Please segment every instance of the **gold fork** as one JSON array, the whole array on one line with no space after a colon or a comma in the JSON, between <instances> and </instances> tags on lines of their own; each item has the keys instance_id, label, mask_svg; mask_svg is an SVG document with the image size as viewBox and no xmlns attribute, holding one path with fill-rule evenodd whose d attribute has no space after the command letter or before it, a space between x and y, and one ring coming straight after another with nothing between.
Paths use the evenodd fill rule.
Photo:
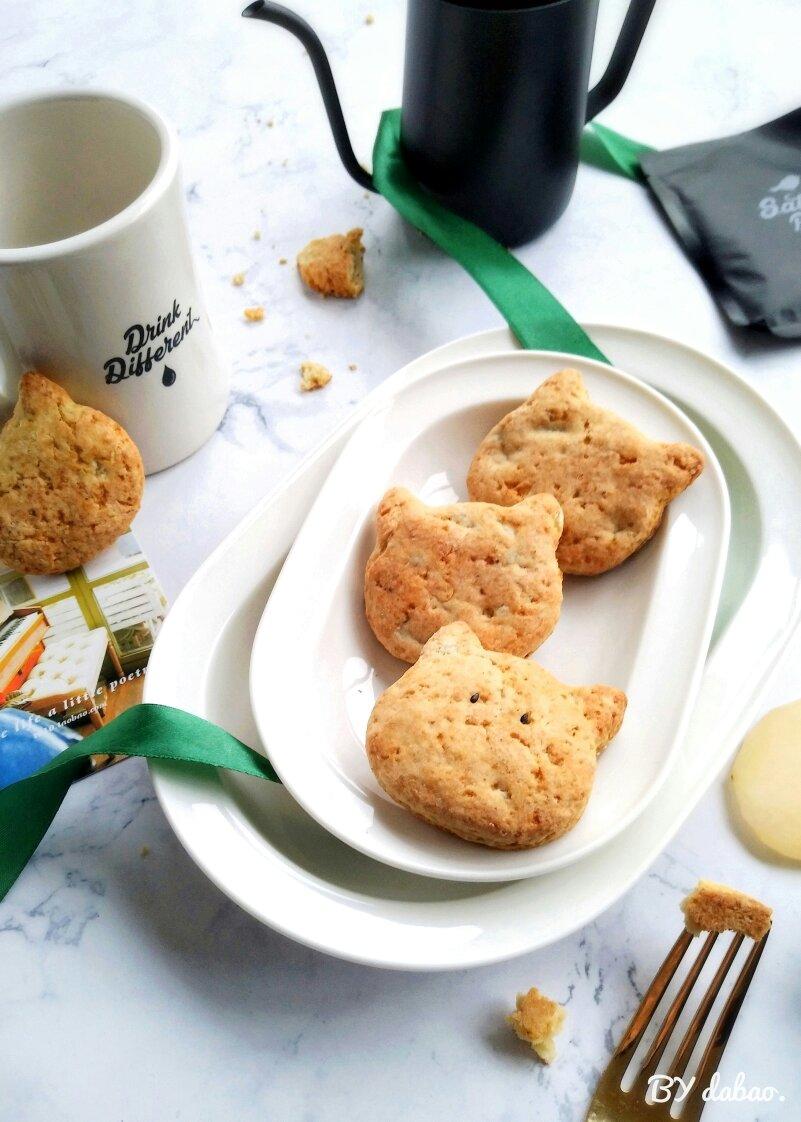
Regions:
<instances>
[{"instance_id":1,"label":"gold fork","mask_svg":"<svg viewBox=\"0 0 801 1122\"><path fill-rule=\"evenodd\" d=\"M586 1122L660 1122L669 1118L674 1096L666 1093L669 1085L682 1095L679 1122L697 1122L706 1104L703 1094L718 1066L767 940L768 934L753 944L703 1052L690 1091L683 1095L686 1085L674 1081L685 1076L688 1064L732 964L744 940L741 934L734 936L680 1043L667 1071L659 1073L659 1064L685 1005L717 939L718 934L708 934L640 1064L632 1084L625 1092L621 1089L622 1079L693 938L685 929L670 950L623 1036L599 1082L586 1117ZM666 1076L660 1101L646 1101L650 1078L658 1073Z\"/></svg>"}]
</instances>

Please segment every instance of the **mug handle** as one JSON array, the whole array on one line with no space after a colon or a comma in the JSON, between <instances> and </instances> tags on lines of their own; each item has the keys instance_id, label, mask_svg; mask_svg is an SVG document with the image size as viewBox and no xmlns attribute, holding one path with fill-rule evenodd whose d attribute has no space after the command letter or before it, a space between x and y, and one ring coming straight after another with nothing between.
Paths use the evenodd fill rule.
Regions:
<instances>
[{"instance_id":1,"label":"mug handle","mask_svg":"<svg viewBox=\"0 0 801 1122\"><path fill-rule=\"evenodd\" d=\"M619 36L606 69L599 81L588 94L586 120L591 120L611 103L620 92L627 78L657 0L631 0L623 22Z\"/></svg>"}]
</instances>

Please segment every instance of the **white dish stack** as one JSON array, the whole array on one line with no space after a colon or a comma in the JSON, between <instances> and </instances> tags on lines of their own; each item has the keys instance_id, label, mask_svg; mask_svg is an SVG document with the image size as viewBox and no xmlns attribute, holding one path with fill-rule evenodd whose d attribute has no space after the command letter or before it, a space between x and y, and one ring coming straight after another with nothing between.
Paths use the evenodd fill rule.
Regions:
<instances>
[{"instance_id":1,"label":"white dish stack","mask_svg":"<svg viewBox=\"0 0 801 1122\"><path fill-rule=\"evenodd\" d=\"M393 376L215 551L179 597L162 630L150 663L145 700L180 706L222 725L260 751L263 731L273 763L292 790L230 774L199 775L163 762L152 766L157 792L167 816L191 856L224 891L260 920L306 944L350 960L403 969L447 969L492 962L544 946L591 920L625 891L664 847L735 750L770 674L798 622L801 586L801 449L775 413L732 372L692 349L646 333L591 324L586 330L627 376L578 358L517 351L507 329L463 339L424 356ZM632 706L621 734L604 755L588 809L578 827L558 842L523 854L481 850L418 823L385 799L358 750L373 697L405 668L384 653L355 615L371 510L388 485L403 483L432 501L450 501L469 462L465 447L488 417L491 422L566 363L582 370L592 396L659 439L686 440L702 447L708 458L707 470L669 512L659 536L622 570L566 592L562 622L535 657L559 676L577 684L603 680L627 690ZM327 565L301 626L288 630L316 548ZM361 659L365 686L354 718L342 674ZM603 635L629 604L633 614L613 652ZM414 440L415 410L423 408L417 432L439 427L450 439ZM721 435L748 429L736 452ZM424 492L437 481L433 455L441 462L436 500ZM281 579L282 562L297 538L299 546ZM253 715L247 683L252 648L253 654ZM640 379L675 403L676 409L634 379ZM576 654L579 630L589 638Z\"/></svg>"}]
</instances>

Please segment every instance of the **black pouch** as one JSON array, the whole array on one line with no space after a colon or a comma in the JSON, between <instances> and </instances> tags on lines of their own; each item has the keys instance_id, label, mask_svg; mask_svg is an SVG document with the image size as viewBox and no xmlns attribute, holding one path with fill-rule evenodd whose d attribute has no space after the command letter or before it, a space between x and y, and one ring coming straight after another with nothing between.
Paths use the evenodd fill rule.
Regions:
<instances>
[{"instance_id":1,"label":"black pouch","mask_svg":"<svg viewBox=\"0 0 801 1122\"><path fill-rule=\"evenodd\" d=\"M763 126L735 136L642 155L639 162L649 184L685 248L701 272L723 311L735 325L761 325L777 336L789 338L801 337L801 108Z\"/></svg>"}]
</instances>

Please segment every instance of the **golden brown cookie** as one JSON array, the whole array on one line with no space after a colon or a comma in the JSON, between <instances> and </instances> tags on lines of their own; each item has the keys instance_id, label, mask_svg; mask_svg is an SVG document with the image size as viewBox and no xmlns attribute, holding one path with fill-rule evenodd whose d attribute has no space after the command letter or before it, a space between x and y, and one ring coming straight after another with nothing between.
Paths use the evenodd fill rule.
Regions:
<instances>
[{"instance_id":1,"label":"golden brown cookie","mask_svg":"<svg viewBox=\"0 0 801 1122\"><path fill-rule=\"evenodd\" d=\"M564 572L585 575L599 574L619 565L650 539L660 524L667 504L692 483L705 466L702 454L689 444L654 442L624 420L591 402L579 372L565 369L549 378L520 406L502 419L483 440L468 471L468 489L471 499L509 505L534 492L549 492L559 500L564 512L564 529L557 556Z\"/></svg>"},{"instance_id":2,"label":"golden brown cookie","mask_svg":"<svg viewBox=\"0 0 801 1122\"><path fill-rule=\"evenodd\" d=\"M61 387L37 373L27 373L21 378L19 398L13 414L0 433L0 559L9 568L29 574L56 574L71 570L92 558L128 529L140 505L145 480L139 450L121 426L102 413L74 402Z\"/></svg>"},{"instance_id":3,"label":"golden brown cookie","mask_svg":"<svg viewBox=\"0 0 801 1122\"><path fill-rule=\"evenodd\" d=\"M356 228L343 235L337 234L313 240L298 254L297 263L301 278L308 287L325 296L348 298L359 297L364 287L362 228Z\"/></svg>"},{"instance_id":4,"label":"golden brown cookie","mask_svg":"<svg viewBox=\"0 0 801 1122\"><path fill-rule=\"evenodd\" d=\"M426 821L467 840L502 849L530 849L562 836L576 824L585 808L594 779L597 755L619 730L627 702L623 692L608 686L572 687L564 685L533 661L485 650L466 623L456 622L441 629L427 642L417 662L377 700L369 721L366 744L368 759L379 784L392 799Z\"/></svg>"},{"instance_id":5,"label":"golden brown cookie","mask_svg":"<svg viewBox=\"0 0 801 1122\"><path fill-rule=\"evenodd\" d=\"M682 902L681 907L685 917L685 925L690 933L734 931L758 941L770 930L772 922L772 909L758 900L726 885L701 880Z\"/></svg>"},{"instance_id":6,"label":"golden brown cookie","mask_svg":"<svg viewBox=\"0 0 801 1122\"><path fill-rule=\"evenodd\" d=\"M544 995L535 986L528 991L517 995L515 1011L506 1018L519 1038L529 1044L544 1063L551 1063L557 1054L554 1038L562 1029L566 1018L566 1011L563 1006Z\"/></svg>"},{"instance_id":7,"label":"golden brown cookie","mask_svg":"<svg viewBox=\"0 0 801 1122\"><path fill-rule=\"evenodd\" d=\"M562 602L562 576L555 555L562 528L562 510L552 495L534 495L509 508L487 503L459 503L431 508L403 488L393 488L384 495L377 512L377 542L366 567L364 591L367 618L377 638L390 653L408 662L415 662L425 642L441 627L457 619L467 623L487 648L525 656L536 650L556 626Z\"/></svg>"}]
</instances>

